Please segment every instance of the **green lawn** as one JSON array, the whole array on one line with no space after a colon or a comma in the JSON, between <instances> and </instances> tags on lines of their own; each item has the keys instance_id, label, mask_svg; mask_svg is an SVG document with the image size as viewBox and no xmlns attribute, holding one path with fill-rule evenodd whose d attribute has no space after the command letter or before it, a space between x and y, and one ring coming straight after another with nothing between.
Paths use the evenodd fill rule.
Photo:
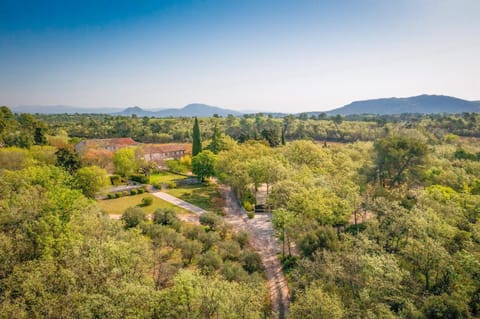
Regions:
<instances>
[{"instance_id":1,"label":"green lawn","mask_svg":"<svg viewBox=\"0 0 480 319\"><path fill-rule=\"evenodd\" d=\"M224 201L217 189L216 185L211 185L198 184L194 185L187 185L173 189L169 189L163 190L167 193L171 195L179 198L185 201L200 207L208 211L211 211L219 213L223 212Z\"/></svg>"},{"instance_id":2,"label":"green lawn","mask_svg":"<svg viewBox=\"0 0 480 319\"><path fill-rule=\"evenodd\" d=\"M223 213L224 200L218 192L216 185L195 184L197 185L187 185L176 188L162 190L167 193L209 211ZM100 200L99 205L104 211L110 214L121 214L129 207L137 206L146 195L154 198L152 206L142 207L147 213L152 213L157 208L175 207L179 213L185 213L186 211L146 193L139 195L122 197L115 199ZM150 183L153 184L167 183L174 180L185 179L186 177L178 174L167 172L161 172L150 176Z\"/></svg>"},{"instance_id":3,"label":"green lawn","mask_svg":"<svg viewBox=\"0 0 480 319\"><path fill-rule=\"evenodd\" d=\"M178 179L183 179L186 177L184 176L168 172L163 172L162 170L162 172L155 174L150 175L150 184L168 183L169 182Z\"/></svg>"},{"instance_id":4,"label":"green lawn","mask_svg":"<svg viewBox=\"0 0 480 319\"><path fill-rule=\"evenodd\" d=\"M141 207L145 212L149 214L153 213L155 209L160 208L175 208L177 213L187 213L186 211L178 207L160 199L148 193L141 194L132 196L126 196L114 199L110 199L100 200L98 202L102 210L109 214L122 214L127 208L136 206L141 204L142 198L147 197L153 197L153 202L151 206Z\"/></svg>"}]
</instances>

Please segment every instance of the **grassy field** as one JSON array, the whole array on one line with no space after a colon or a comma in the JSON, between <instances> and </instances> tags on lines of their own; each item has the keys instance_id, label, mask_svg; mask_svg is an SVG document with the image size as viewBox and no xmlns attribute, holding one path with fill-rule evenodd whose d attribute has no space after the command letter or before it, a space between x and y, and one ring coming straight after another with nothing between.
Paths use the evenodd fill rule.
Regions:
<instances>
[{"instance_id":1,"label":"grassy field","mask_svg":"<svg viewBox=\"0 0 480 319\"><path fill-rule=\"evenodd\" d=\"M174 208L177 213L187 213L186 211L176 206L162 200L150 194L147 193L138 195L130 196L126 196L114 199L99 200L98 202L102 210L109 214L122 214L126 209L130 207L134 207L141 204L142 198L147 197L153 197L153 202L151 206L141 207L143 210L149 214L153 213L155 209L160 208Z\"/></svg>"},{"instance_id":2,"label":"grassy field","mask_svg":"<svg viewBox=\"0 0 480 319\"><path fill-rule=\"evenodd\" d=\"M224 201L217 189L215 185L210 185L198 184L196 185L187 185L177 188L163 190L167 193L171 195L179 198L185 201L200 207L208 211L211 211L219 213L223 212Z\"/></svg>"},{"instance_id":3,"label":"grassy field","mask_svg":"<svg viewBox=\"0 0 480 319\"><path fill-rule=\"evenodd\" d=\"M166 172L162 171L162 172L155 174L150 175L150 184L168 183L169 182L178 179L182 179L186 177L184 176L168 172Z\"/></svg>"}]
</instances>

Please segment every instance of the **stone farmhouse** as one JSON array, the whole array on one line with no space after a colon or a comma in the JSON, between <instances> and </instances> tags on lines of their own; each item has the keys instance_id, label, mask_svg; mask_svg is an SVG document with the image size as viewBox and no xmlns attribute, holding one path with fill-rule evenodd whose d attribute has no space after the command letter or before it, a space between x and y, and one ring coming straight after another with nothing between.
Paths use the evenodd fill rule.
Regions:
<instances>
[{"instance_id":1,"label":"stone farmhouse","mask_svg":"<svg viewBox=\"0 0 480 319\"><path fill-rule=\"evenodd\" d=\"M139 156L146 161L153 162L161 166L166 160L179 159L188 153L187 148L185 144L144 144L135 142L132 138L112 138L110 139L90 139L82 141L75 146L75 150L80 154L84 154L91 150L105 150L113 153L122 148L129 147L135 147L138 155Z\"/></svg>"},{"instance_id":2,"label":"stone farmhouse","mask_svg":"<svg viewBox=\"0 0 480 319\"><path fill-rule=\"evenodd\" d=\"M127 147L135 146L139 143L130 138L111 138L109 139L90 139L84 140L75 145L75 149L78 153L82 154L91 149L101 149L109 151L114 152L122 148Z\"/></svg>"}]
</instances>

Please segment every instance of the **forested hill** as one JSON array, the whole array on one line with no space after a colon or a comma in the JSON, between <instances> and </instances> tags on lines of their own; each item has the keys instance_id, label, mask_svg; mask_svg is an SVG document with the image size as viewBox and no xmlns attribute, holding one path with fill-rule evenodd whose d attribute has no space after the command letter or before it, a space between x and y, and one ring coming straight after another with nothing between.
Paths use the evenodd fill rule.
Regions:
<instances>
[{"instance_id":1,"label":"forested hill","mask_svg":"<svg viewBox=\"0 0 480 319\"><path fill-rule=\"evenodd\" d=\"M447 113L480 112L480 101L469 101L449 96L439 95L420 95L418 96L403 98L384 98L360 101L356 101L342 107L326 112L329 115L375 114L379 114L383 115L409 113ZM319 112L311 112L311 114L315 114Z\"/></svg>"}]
</instances>

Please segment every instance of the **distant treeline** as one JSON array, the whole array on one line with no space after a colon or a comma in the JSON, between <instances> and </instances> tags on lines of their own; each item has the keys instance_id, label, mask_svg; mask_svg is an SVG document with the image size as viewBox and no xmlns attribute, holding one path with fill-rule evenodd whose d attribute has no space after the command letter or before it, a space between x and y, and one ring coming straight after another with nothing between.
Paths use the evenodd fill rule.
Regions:
<instances>
[{"instance_id":1,"label":"distant treeline","mask_svg":"<svg viewBox=\"0 0 480 319\"><path fill-rule=\"evenodd\" d=\"M432 141L440 139L447 134L454 134L459 136L480 137L480 116L475 113L466 113L454 115L446 114L430 114L370 115L366 114L328 117L324 112L314 116L304 113L297 116L289 115L282 118L259 113L238 117L232 116L203 118L199 119L202 140L208 140L211 136L216 123L220 131L241 143L250 140L265 140L272 146L280 145L285 140L309 139L318 141L339 142L371 141L397 131L418 130L425 133ZM1 134L1 140L5 145L26 146L42 142L42 135L56 135L60 132L66 132L69 137L78 139L93 138L132 137L135 141L150 143L191 142L192 118L159 118L130 116L132 117L95 114L67 114L45 115L14 114L6 107L2 107L0 121L8 124L0 124L0 135L3 127L10 126L8 136ZM27 135L31 137L27 141L21 140ZM17 129L10 129L13 125Z\"/></svg>"}]
</instances>

